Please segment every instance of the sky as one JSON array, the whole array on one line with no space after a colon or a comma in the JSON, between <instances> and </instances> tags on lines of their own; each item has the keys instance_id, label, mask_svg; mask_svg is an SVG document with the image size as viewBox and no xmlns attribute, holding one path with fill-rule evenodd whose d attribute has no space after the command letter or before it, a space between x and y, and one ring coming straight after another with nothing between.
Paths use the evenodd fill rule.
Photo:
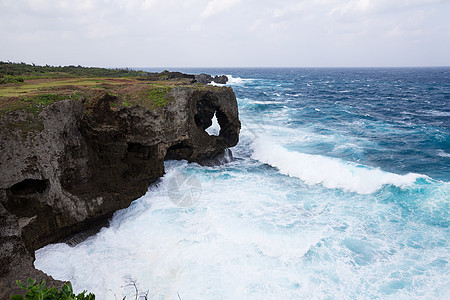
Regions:
<instances>
[{"instance_id":1,"label":"sky","mask_svg":"<svg viewBox=\"0 0 450 300\"><path fill-rule=\"evenodd\" d=\"M450 0L239 0L0 0L0 61L24 62L42 65L75 65L111 67L357 67L446 66L450 66Z\"/></svg>"}]
</instances>

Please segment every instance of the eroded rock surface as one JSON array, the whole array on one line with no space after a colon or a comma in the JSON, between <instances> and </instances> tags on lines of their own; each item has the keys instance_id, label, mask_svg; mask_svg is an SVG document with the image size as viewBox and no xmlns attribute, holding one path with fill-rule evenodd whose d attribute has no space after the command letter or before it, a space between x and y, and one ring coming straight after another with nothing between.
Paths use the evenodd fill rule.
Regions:
<instances>
[{"instance_id":1,"label":"eroded rock surface","mask_svg":"<svg viewBox=\"0 0 450 300\"><path fill-rule=\"evenodd\" d=\"M200 73L202 74L195 75L195 78L196 82L204 84L208 84L214 82L220 84L226 84L228 81L228 77L224 75L217 75L214 77L208 74Z\"/></svg>"},{"instance_id":2,"label":"eroded rock surface","mask_svg":"<svg viewBox=\"0 0 450 300\"><path fill-rule=\"evenodd\" d=\"M101 91L83 100L62 100L46 107L38 114L18 111L2 114L0 123L0 299L4 299L16 291L15 280L25 280L29 277L58 283L33 267L34 251L43 246L107 221L115 211L126 207L134 200L145 194L149 186L164 174L164 159L183 159L204 164L211 163L224 155L226 149L237 144L240 126L236 99L231 87L180 87L172 88L168 95L170 101L162 107L152 108L136 105L118 108L114 106L115 97ZM211 136L205 131L215 113L221 128L218 136Z\"/></svg>"}]
</instances>

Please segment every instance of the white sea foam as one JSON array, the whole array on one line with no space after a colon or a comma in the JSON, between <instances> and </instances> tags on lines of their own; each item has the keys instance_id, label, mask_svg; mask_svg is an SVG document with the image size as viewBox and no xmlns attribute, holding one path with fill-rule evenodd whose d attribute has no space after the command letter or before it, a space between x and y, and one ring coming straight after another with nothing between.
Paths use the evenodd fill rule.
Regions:
<instances>
[{"instance_id":1,"label":"white sea foam","mask_svg":"<svg viewBox=\"0 0 450 300\"><path fill-rule=\"evenodd\" d=\"M244 84L244 83L252 81L252 79L246 79L239 77L234 77L231 75L225 75L228 77L228 81L227 84L233 85Z\"/></svg>"},{"instance_id":2,"label":"white sea foam","mask_svg":"<svg viewBox=\"0 0 450 300\"><path fill-rule=\"evenodd\" d=\"M248 103L253 104L269 105L272 104L283 104L286 102L282 101L259 101L253 100L248 102Z\"/></svg>"},{"instance_id":3,"label":"white sea foam","mask_svg":"<svg viewBox=\"0 0 450 300\"><path fill-rule=\"evenodd\" d=\"M440 117L450 117L450 112L446 111L428 110L420 110L418 111L421 115L425 116Z\"/></svg>"},{"instance_id":4,"label":"white sea foam","mask_svg":"<svg viewBox=\"0 0 450 300\"><path fill-rule=\"evenodd\" d=\"M300 93L290 94L291 93L286 93L286 96L299 97L303 94Z\"/></svg>"},{"instance_id":5,"label":"white sea foam","mask_svg":"<svg viewBox=\"0 0 450 300\"><path fill-rule=\"evenodd\" d=\"M136 280L141 291L149 290L149 299L178 299L177 292L184 299L235 299L260 297L268 291L276 296L292 298L298 291L287 288L276 278L281 274L285 280L296 282L301 276L296 273L296 264L327 235L328 226L321 224L315 225L314 217L320 216L320 212L300 207L296 208L271 196L258 193L260 184L273 191L278 189L265 175L234 174L231 178L222 177L227 172L219 172L214 185L204 189L200 201L188 209L177 207L167 198L167 191L171 178L188 167L185 162L177 162L174 169L169 166L161 183L127 209L116 213L109 228L104 228L99 234L74 247L63 244L50 245L36 252L35 266L60 280L70 280L77 292L87 289L95 293L98 299L112 299L133 298L133 292L124 286L129 278ZM295 231L282 229L297 222L302 222ZM206 176L199 172L198 177L206 187ZM265 269L274 271L263 273Z\"/></svg>"},{"instance_id":6,"label":"white sea foam","mask_svg":"<svg viewBox=\"0 0 450 300\"><path fill-rule=\"evenodd\" d=\"M241 85L247 82L249 82L253 80L251 79L246 79L239 77L234 77L231 75L226 75L228 79L227 83L225 84L220 84L213 82L210 83L210 85L218 86L233 85Z\"/></svg>"},{"instance_id":7,"label":"white sea foam","mask_svg":"<svg viewBox=\"0 0 450 300\"><path fill-rule=\"evenodd\" d=\"M340 299L360 298L362 290L366 298L383 298L394 293L397 298L414 298L417 294L442 296L448 288L448 276L444 275L448 256L446 246L437 246L436 241L442 242L443 234L411 219L404 219L395 204L372 200L374 195L340 194L330 190L310 189L293 178L284 178L269 170L253 171L245 163L253 164L254 160L237 161L228 166L206 168L184 162L166 162L166 173L157 187L152 187L148 194L135 202L128 208L115 214L109 228L105 228L97 235L74 247L63 244L50 245L36 252L35 266L58 279L71 281L77 293L85 289L95 293L98 299L134 299L134 290L124 285L135 279L141 292L149 290L149 299L183 299L275 299L326 298L332 295ZM203 190L201 199L189 208L175 206L168 196L168 189L173 178L184 172L201 180ZM398 280L389 275L400 269L406 270L400 279L408 283L403 291L395 284ZM424 285L416 287L409 283L425 280ZM448 192L444 192L435 199L448 199ZM435 274L431 277L422 275L424 269Z\"/></svg>"},{"instance_id":8,"label":"white sea foam","mask_svg":"<svg viewBox=\"0 0 450 300\"><path fill-rule=\"evenodd\" d=\"M251 157L277 168L283 174L299 178L309 185L321 184L328 188L340 188L344 190L361 194L368 194L373 193L378 190L384 185L394 185L400 187L405 187L414 184L418 178L427 176L412 173L401 175L391 173L350 162L346 162L339 159L332 158L319 155L312 155L293 151L289 151L269 138L260 135L253 143L254 151Z\"/></svg>"},{"instance_id":9,"label":"white sea foam","mask_svg":"<svg viewBox=\"0 0 450 300\"><path fill-rule=\"evenodd\" d=\"M450 153L448 153L441 149L439 149L437 153L437 155L443 157L450 158Z\"/></svg>"}]
</instances>

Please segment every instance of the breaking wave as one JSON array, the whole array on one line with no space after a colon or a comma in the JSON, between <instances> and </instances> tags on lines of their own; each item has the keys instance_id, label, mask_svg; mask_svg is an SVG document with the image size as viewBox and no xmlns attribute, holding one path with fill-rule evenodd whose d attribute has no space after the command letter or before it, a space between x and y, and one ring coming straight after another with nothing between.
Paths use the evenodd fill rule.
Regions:
<instances>
[{"instance_id":1,"label":"breaking wave","mask_svg":"<svg viewBox=\"0 0 450 300\"><path fill-rule=\"evenodd\" d=\"M299 178L309 185L321 184L327 188L340 188L344 190L361 194L370 194L375 192L385 185L394 185L403 188L414 184L418 178L428 178L427 176L413 173L402 175L386 172L379 169L369 167L351 162L346 162L339 159L316 155L307 154L294 151L290 151L266 137L258 137L253 144L253 151L252 158L275 167L279 169L280 173L290 176Z\"/></svg>"}]
</instances>

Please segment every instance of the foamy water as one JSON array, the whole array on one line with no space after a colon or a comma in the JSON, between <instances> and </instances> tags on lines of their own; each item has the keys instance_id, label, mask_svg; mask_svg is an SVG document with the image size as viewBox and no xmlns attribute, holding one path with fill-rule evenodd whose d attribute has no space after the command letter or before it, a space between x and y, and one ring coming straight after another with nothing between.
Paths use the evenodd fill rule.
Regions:
<instances>
[{"instance_id":1,"label":"foamy water","mask_svg":"<svg viewBox=\"0 0 450 300\"><path fill-rule=\"evenodd\" d=\"M135 282L142 293L148 291L149 299L374 299L446 299L450 297L449 248L450 174L446 170L448 130L438 125L446 121L433 119L406 120L410 123L432 122L421 127L405 124L405 114L392 115L392 110L385 110L384 100L365 99L373 97L372 88L379 94L386 82L384 72L380 79L368 71L368 82L361 73L341 74L298 71L302 76L296 77L292 70L263 72L259 69L248 79L238 73L230 77L238 98L243 127L239 144L233 149L234 161L221 166L205 167L181 161L166 161L166 173L158 185L152 186L145 196L133 202L130 207L115 214L109 228L103 228L100 233L73 247L63 244L50 245L36 251L36 267L61 280L70 280L78 293L85 289L95 293L98 299L134 299L134 288L128 284ZM361 95L347 86L347 82L368 90ZM220 126L214 122L207 132L217 134ZM338 105L343 93L349 100ZM332 80L338 81L333 88L327 88ZM423 96L430 97L429 92L424 88ZM389 97L396 97L395 92L389 91ZM435 114L445 119L446 113ZM422 78L416 85L426 84Z\"/></svg>"},{"instance_id":2,"label":"foamy water","mask_svg":"<svg viewBox=\"0 0 450 300\"><path fill-rule=\"evenodd\" d=\"M411 173L404 175L400 175L391 173L350 162L346 162L335 158L331 158L317 155L306 154L287 150L278 144L265 137L259 137L253 145L254 149L253 158L277 168L283 174L300 178L306 183L310 185L321 184L328 188L341 188L347 191L363 194L370 194L375 192L380 189L385 185L392 185L403 188L410 186L415 183L418 178L427 178L427 176Z\"/></svg>"}]
</instances>

